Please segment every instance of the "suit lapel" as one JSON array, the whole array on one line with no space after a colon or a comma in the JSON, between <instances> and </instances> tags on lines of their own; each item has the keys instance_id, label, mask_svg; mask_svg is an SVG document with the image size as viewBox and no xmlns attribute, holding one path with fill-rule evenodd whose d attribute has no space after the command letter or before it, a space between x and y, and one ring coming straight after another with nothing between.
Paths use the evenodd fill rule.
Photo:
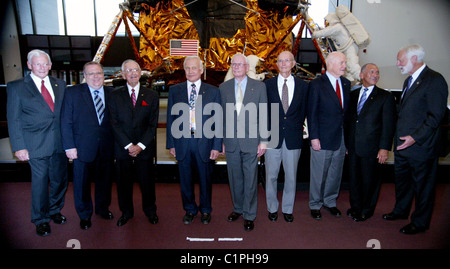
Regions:
<instances>
[{"instance_id":1,"label":"suit lapel","mask_svg":"<svg viewBox=\"0 0 450 269\"><path fill-rule=\"evenodd\" d=\"M37 89L36 85L30 75L29 74L26 78L25 76L24 82L26 86L26 88L32 95L36 97L36 100L50 112L51 112L51 110L38 88ZM55 110L56 108L56 101L55 103ZM56 100L56 94L55 96L55 102ZM52 86L53 88L53 84L52 82Z\"/></svg>"},{"instance_id":2,"label":"suit lapel","mask_svg":"<svg viewBox=\"0 0 450 269\"><path fill-rule=\"evenodd\" d=\"M325 86L325 90L330 97L337 106L342 109L339 99L335 90L333 86L330 81L330 80L326 74L325 73L322 77ZM344 88L343 82L341 83L343 86ZM341 91L343 90L342 88Z\"/></svg>"},{"instance_id":3,"label":"suit lapel","mask_svg":"<svg viewBox=\"0 0 450 269\"><path fill-rule=\"evenodd\" d=\"M410 87L410 88L403 97L402 100L402 102L406 99L414 92L416 88L418 88L421 83L425 73L428 71L428 67L426 66L422 71L417 78L412 84ZM406 84L407 82L405 80L404 87L405 88L406 88Z\"/></svg>"},{"instance_id":4,"label":"suit lapel","mask_svg":"<svg viewBox=\"0 0 450 269\"><path fill-rule=\"evenodd\" d=\"M361 110L360 115L360 116L364 114L365 112L370 110L370 106L375 102L377 97L379 88L378 88L375 86L370 94L367 98L364 104L364 105ZM361 88L359 91L360 91L363 89ZM359 102L360 101L356 102L359 103Z\"/></svg>"},{"instance_id":5,"label":"suit lapel","mask_svg":"<svg viewBox=\"0 0 450 269\"><path fill-rule=\"evenodd\" d=\"M95 107L95 105L93 101L91 93L87 84L82 84L81 92L81 96L83 99L83 100L87 105L87 109L89 109L91 115L95 115L96 116L95 118L97 119L97 113ZM105 100L106 98L106 92L105 94Z\"/></svg>"}]
</instances>

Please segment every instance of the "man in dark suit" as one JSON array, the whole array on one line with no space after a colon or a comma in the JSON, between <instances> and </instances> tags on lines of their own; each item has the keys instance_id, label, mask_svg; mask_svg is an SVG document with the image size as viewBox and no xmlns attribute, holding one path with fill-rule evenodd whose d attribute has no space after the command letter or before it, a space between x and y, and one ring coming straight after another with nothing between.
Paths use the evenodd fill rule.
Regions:
<instances>
[{"instance_id":1,"label":"man in dark suit","mask_svg":"<svg viewBox=\"0 0 450 269\"><path fill-rule=\"evenodd\" d=\"M122 77L127 80L127 85L113 91L110 96L109 106L114 137L115 145L115 153L117 173L117 183L119 206L122 214L117 223L118 227L124 225L134 216L133 197L133 185L135 177L139 183L142 195L142 204L144 213L149 219L150 223L156 224L158 221L156 202L154 174L153 174L154 142L158 120L159 110L159 97L157 92L140 85L141 71L138 63L132 60L125 60L122 65Z\"/></svg>"},{"instance_id":2,"label":"man in dark suit","mask_svg":"<svg viewBox=\"0 0 450 269\"><path fill-rule=\"evenodd\" d=\"M233 204L233 211L228 217L228 221L235 221L242 215L244 219L244 230L249 231L254 230L254 221L256 217L257 209L257 192L258 158L265 154L268 135L260 131L260 115L263 109L267 109L267 96L265 84L247 76L249 65L247 58L241 54L235 54L231 61L231 66L234 78L224 82L219 86L221 97L224 118L223 122L224 126L223 131L224 136L223 140L224 148L223 150L226 154L227 168L230 187Z\"/></svg>"},{"instance_id":3,"label":"man in dark suit","mask_svg":"<svg viewBox=\"0 0 450 269\"><path fill-rule=\"evenodd\" d=\"M376 205L381 182L377 163L384 164L387 159L392 146L392 142L395 129L395 101L392 94L376 86L379 79L379 68L374 64L370 63L362 66L360 76L362 83L362 87L351 92L348 113L346 120L346 144L348 152L350 199L350 204L351 208L346 213L356 221L365 221L373 215Z\"/></svg>"},{"instance_id":4,"label":"man in dark suit","mask_svg":"<svg viewBox=\"0 0 450 269\"><path fill-rule=\"evenodd\" d=\"M218 137L215 132L215 124L217 124L221 127L221 117L220 120L217 110L221 109L220 104L220 93L218 88L201 81L201 76L203 73L203 65L201 59L196 56L188 56L183 63L187 81L170 87L167 110L167 135L166 146L171 154L177 159L178 163L183 207L186 212L183 218L184 224L190 224L193 220L199 210L201 214L201 222L207 224L210 222L212 209L211 204L212 182L211 176L213 165L213 161L217 159L222 148L222 143L221 134ZM199 177L200 194L199 205L196 204L192 168L196 166ZM182 118L187 119L181 127L173 125L174 121ZM212 106L213 106L214 113L203 113L205 106ZM212 120L216 123L211 127L213 128L207 129L204 123ZM187 132L183 135L183 131ZM181 109L183 112L179 113Z\"/></svg>"},{"instance_id":5,"label":"man in dark suit","mask_svg":"<svg viewBox=\"0 0 450 269\"><path fill-rule=\"evenodd\" d=\"M413 198L415 197L415 208L411 216L411 222L399 231L405 234L415 234L424 231L429 228L434 200L434 195L439 155L440 126L447 108L448 86L443 76L429 68L423 61L426 51L419 45L410 45L400 49L397 55L397 65L400 69L402 74L410 74L404 84L402 96L397 108L398 120L394 139L396 203L393 211L382 216L385 220L407 219L410 211Z\"/></svg>"},{"instance_id":6,"label":"man in dark suit","mask_svg":"<svg viewBox=\"0 0 450 269\"><path fill-rule=\"evenodd\" d=\"M68 182L67 175L67 160L62 146L60 128L60 113L66 85L64 81L48 76L52 63L48 54L40 50L33 50L28 53L27 64L32 73L21 79L7 83L7 112L8 126L12 150L20 161L28 161L31 168L31 220L36 226L37 235L45 236L51 233L49 222L53 219L53 223L62 224L68 220L61 214Z\"/></svg>"},{"instance_id":7,"label":"man in dark suit","mask_svg":"<svg viewBox=\"0 0 450 269\"><path fill-rule=\"evenodd\" d=\"M311 212L311 216L315 219L321 219L321 214L320 210L322 206L329 210L332 215L340 217L342 212L336 207L336 200L339 194L346 148L344 141L344 116L348 107L350 88L350 81L343 77L346 67L346 58L344 54L340 52L332 52L327 56L326 63L327 70L326 73L310 82L307 118L311 147L310 174L310 186L309 205Z\"/></svg>"},{"instance_id":8,"label":"man in dark suit","mask_svg":"<svg viewBox=\"0 0 450 269\"><path fill-rule=\"evenodd\" d=\"M292 222L294 218L292 214L295 200L298 162L300 157L303 139L303 124L305 120L306 112L306 104L308 88L308 84L299 78L292 75L290 70L296 65L294 57L290 51L285 51L280 53L277 60L277 66L279 70L278 76L271 78L265 82L267 91L269 118L269 128L272 132L271 137L277 136L278 143L272 148L268 148L265 154L266 182L266 200L268 212L268 217L271 221L275 221L279 215L277 214L279 203L277 197L277 183L281 162L283 163L284 175L284 186L282 200L282 211L285 221ZM272 118L271 104L277 104L278 116L276 120L279 126L276 128L271 126ZM272 133L276 129L278 133Z\"/></svg>"},{"instance_id":9,"label":"man in dark suit","mask_svg":"<svg viewBox=\"0 0 450 269\"><path fill-rule=\"evenodd\" d=\"M61 114L61 130L63 146L69 159L73 159L73 182L75 207L80 219L80 227L87 230L91 225L91 218L93 211L93 206L91 196L91 184L89 180L89 174L95 179L95 213L106 219L112 219L114 215L108 210L111 202L111 172L113 161L113 137L109 114L107 107L109 96L113 88L111 87L103 86L104 78L103 68L101 64L96 62L89 62L84 65L83 72L87 82L66 88Z\"/></svg>"}]
</instances>

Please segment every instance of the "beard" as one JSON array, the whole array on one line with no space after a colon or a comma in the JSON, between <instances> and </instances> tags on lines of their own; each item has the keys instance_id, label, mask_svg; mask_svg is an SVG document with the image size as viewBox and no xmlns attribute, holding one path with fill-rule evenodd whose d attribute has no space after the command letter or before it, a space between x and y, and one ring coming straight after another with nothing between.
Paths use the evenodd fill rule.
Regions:
<instances>
[{"instance_id":1,"label":"beard","mask_svg":"<svg viewBox=\"0 0 450 269\"><path fill-rule=\"evenodd\" d=\"M408 73L412 70L413 66L412 62L408 59L408 61L406 65L404 66L399 66L399 68L401 72L401 74L410 74Z\"/></svg>"}]
</instances>

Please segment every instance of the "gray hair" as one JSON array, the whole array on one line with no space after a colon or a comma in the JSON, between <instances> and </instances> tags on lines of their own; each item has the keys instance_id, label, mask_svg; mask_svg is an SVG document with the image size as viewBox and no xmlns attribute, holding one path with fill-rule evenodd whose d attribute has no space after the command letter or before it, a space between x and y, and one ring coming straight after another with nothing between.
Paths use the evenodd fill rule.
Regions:
<instances>
[{"instance_id":1,"label":"gray hair","mask_svg":"<svg viewBox=\"0 0 450 269\"><path fill-rule=\"evenodd\" d=\"M406 54L409 60L413 56L417 56L417 61L422 63L425 56L425 52L422 46L421 46L417 44L413 44L401 48L400 51L405 51Z\"/></svg>"},{"instance_id":2,"label":"gray hair","mask_svg":"<svg viewBox=\"0 0 450 269\"><path fill-rule=\"evenodd\" d=\"M87 66L94 65L98 65L103 71L103 65L98 62L92 61L85 63L83 67L83 71L85 74L85 70Z\"/></svg>"},{"instance_id":3,"label":"gray hair","mask_svg":"<svg viewBox=\"0 0 450 269\"><path fill-rule=\"evenodd\" d=\"M203 63L200 57L198 56L187 56L184 60L183 64L183 68L185 68L186 62L189 60L193 59L197 59L199 62L200 69L201 67L203 70Z\"/></svg>"},{"instance_id":4,"label":"gray hair","mask_svg":"<svg viewBox=\"0 0 450 269\"><path fill-rule=\"evenodd\" d=\"M378 66L376 64L372 63L367 63L365 64L361 67L360 73L361 72L362 72L366 69L368 65L373 65L377 67L378 69Z\"/></svg>"},{"instance_id":5,"label":"gray hair","mask_svg":"<svg viewBox=\"0 0 450 269\"><path fill-rule=\"evenodd\" d=\"M132 62L136 63L138 65L139 69L141 69L139 64L134 60L130 59L128 59L124 61L121 66L121 70L124 71L126 70L124 68L127 63Z\"/></svg>"},{"instance_id":6,"label":"gray hair","mask_svg":"<svg viewBox=\"0 0 450 269\"><path fill-rule=\"evenodd\" d=\"M231 64L233 61L233 60L236 56L240 56L244 57L245 60L247 65L249 64L248 58L243 54L239 53L238 53L234 55L233 56L231 60Z\"/></svg>"},{"instance_id":7,"label":"gray hair","mask_svg":"<svg viewBox=\"0 0 450 269\"><path fill-rule=\"evenodd\" d=\"M30 51L27 56L27 60L30 64L31 63L31 59L34 57L40 57L38 56L45 55L48 59L49 63L51 64L51 60L49 54L47 54L47 53L43 51L38 49L33 49L35 50Z\"/></svg>"}]
</instances>

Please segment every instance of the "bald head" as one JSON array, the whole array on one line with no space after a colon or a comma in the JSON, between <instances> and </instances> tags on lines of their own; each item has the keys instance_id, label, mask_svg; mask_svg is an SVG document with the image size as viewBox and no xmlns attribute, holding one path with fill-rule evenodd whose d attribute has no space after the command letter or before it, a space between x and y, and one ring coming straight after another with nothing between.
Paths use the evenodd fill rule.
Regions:
<instances>
[{"instance_id":1,"label":"bald head","mask_svg":"<svg viewBox=\"0 0 450 269\"><path fill-rule=\"evenodd\" d=\"M341 52L337 52L337 51L329 54L326 59L326 63L327 71L332 75L337 78L344 75L345 74L346 66L346 61L347 63L346 56Z\"/></svg>"}]
</instances>

